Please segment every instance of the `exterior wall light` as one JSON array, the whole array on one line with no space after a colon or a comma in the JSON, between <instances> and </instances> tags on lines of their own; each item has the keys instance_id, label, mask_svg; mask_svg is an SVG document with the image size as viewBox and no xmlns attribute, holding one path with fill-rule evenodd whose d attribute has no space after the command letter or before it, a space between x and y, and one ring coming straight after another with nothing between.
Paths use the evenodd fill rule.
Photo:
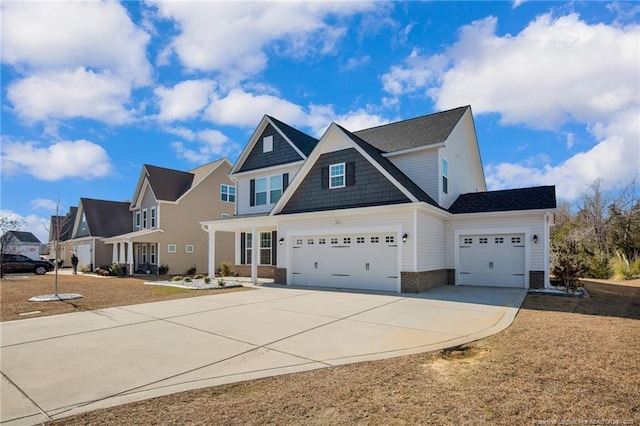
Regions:
<instances>
[{"instance_id":1,"label":"exterior wall light","mask_svg":"<svg viewBox=\"0 0 640 426\"><path fill-rule=\"evenodd\" d=\"M406 243L408 236L407 232L406 234L405 232L402 237L403 244L404 243Z\"/></svg>"},{"instance_id":2,"label":"exterior wall light","mask_svg":"<svg viewBox=\"0 0 640 426\"><path fill-rule=\"evenodd\" d=\"M280 238L279 240L279 244L282 245L284 244L284 238Z\"/></svg>"},{"instance_id":3,"label":"exterior wall light","mask_svg":"<svg viewBox=\"0 0 640 426\"><path fill-rule=\"evenodd\" d=\"M533 240L534 244L537 244L538 240L538 236L537 235L533 235Z\"/></svg>"}]
</instances>

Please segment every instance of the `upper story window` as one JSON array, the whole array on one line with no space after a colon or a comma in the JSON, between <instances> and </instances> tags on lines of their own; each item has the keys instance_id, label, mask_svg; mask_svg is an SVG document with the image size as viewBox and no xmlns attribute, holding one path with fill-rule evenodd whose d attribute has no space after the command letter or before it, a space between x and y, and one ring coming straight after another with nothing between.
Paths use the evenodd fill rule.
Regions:
<instances>
[{"instance_id":1,"label":"upper story window","mask_svg":"<svg viewBox=\"0 0 640 426\"><path fill-rule=\"evenodd\" d=\"M147 229L147 209L144 209L142 212L142 227L143 229Z\"/></svg>"},{"instance_id":2,"label":"upper story window","mask_svg":"<svg viewBox=\"0 0 640 426\"><path fill-rule=\"evenodd\" d=\"M273 151L273 136L267 136L263 138L263 153L265 153Z\"/></svg>"},{"instance_id":3,"label":"upper story window","mask_svg":"<svg viewBox=\"0 0 640 426\"><path fill-rule=\"evenodd\" d=\"M251 180L250 188L251 194L250 196L251 206L274 204L278 201L288 184L288 173L256 179Z\"/></svg>"},{"instance_id":4,"label":"upper story window","mask_svg":"<svg viewBox=\"0 0 640 426\"><path fill-rule=\"evenodd\" d=\"M345 186L345 163L340 163L338 164L334 164L329 166L329 188L340 188Z\"/></svg>"},{"instance_id":5,"label":"upper story window","mask_svg":"<svg viewBox=\"0 0 640 426\"><path fill-rule=\"evenodd\" d=\"M83 211L81 218L81 228L82 230L86 230L87 226L86 217L85 213Z\"/></svg>"},{"instance_id":6,"label":"upper story window","mask_svg":"<svg viewBox=\"0 0 640 426\"><path fill-rule=\"evenodd\" d=\"M221 185L221 190L220 197L221 201L230 202L235 202L235 186L226 185L222 184L224 185Z\"/></svg>"},{"instance_id":7,"label":"upper story window","mask_svg":"<svg viewBox=\"0 0 640 426\"><path fill-rule=\"evenodd\" d=\"M442 189L443 193L447 194L448 192L448 162L446 159L442 159Z\"/></svg>"},{"instance_id":8,"label":"upper story window","mask_svg":"<svg viewBox=\"0 0 640 426\"><path fill-rule=\"evenodd\" d=\"M136 211L135 216L135 226L136 228L140 228L141 222L141 213L140 211Z\"/></svg>"},{"instance_id":9,"label":"upper story window","mask_svg":"<svg viewBox=\"0 0 640 426\"><path fill-rule=\"evenodd\" d=\"M156 228L157 224L156 212L156 208L155 206L150 208L150 227L152 228Z\"/></svg>"}]
</instances>

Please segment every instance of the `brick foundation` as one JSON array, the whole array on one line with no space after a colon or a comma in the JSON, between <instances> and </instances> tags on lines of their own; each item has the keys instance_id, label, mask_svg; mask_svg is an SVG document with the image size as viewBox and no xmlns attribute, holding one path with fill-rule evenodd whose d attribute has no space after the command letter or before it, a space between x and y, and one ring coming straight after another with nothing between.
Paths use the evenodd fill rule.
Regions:
<instances>
[{"instance_id":1,"label":"brick foundation","mask_svg":"<svg viewBox=\"0 0 640 426\"><path fill-rule=\"evenodd\" d=\"M447 285L455 285L455 269L447 269Z\"/></svg>"},{"instance_id":2,"label":"brick foundation","mask_svg":"<svg viewBox=\"0 0 640 426\"><path fill-rule=\"evenodd\" d=\"M544 271L533 271L532 269L529 273L529 287L533 289L539 289L544 288L545 276L545 275Z\"/></svg>"},{"instance_id":3,"label":"brick foundation","mask_svg":"<svg viewBox=\"0 0 640 426\"><path fill-rule=\"evenodd\" d=\"M287 269L285 268L275 268L274 275L274 283L287 285Z\"/></svg>"},{"instance_id":4,"label":"brick foundation","mask_svg":"<svg viewBox=\"0 0 640 426\"><path fill-rule=\"evenodd\" d=\"M268 266L258 265L258 278L274 278L276 267L272 266ZM251 277L251 265L235 265L234 270L239 276L246 277Z\"/></svg>"},{"instance_id":5,"label":"brick foundation","mask_svg":"<svg viewBox=\"0 0 640 426\"><path fill-rule=\"evenodd\" d=\"M436 287L448 284L449 280L450 270L446 269L441 270L414 272L401 272L401 292L406 293L418 293L427 291Z\"/></svg>"}]
</instances>

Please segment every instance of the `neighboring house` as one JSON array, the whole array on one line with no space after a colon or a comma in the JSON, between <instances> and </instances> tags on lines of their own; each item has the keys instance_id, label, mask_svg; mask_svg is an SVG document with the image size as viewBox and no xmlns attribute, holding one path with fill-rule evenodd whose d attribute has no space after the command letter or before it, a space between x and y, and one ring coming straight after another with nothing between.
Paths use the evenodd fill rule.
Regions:
<instances>
[{"instance_id":1,"label":"neighboring house","mask_svg":"<svg viewBox=\"0 0 640 426\"><path fill-rule=\"evenodd\" d=\"M3 241L5 241L5 253L10 254L21 254L35 260L39 260L40 258L42 242L30 232L22 231L7 231L3 237Z\"/></svg>"},{"instance_id":2,"label":"neighboring house","mask_svg":"<svg viewBox=\"0 0 640 426\"><path fill-rule=\"evenodd\" d=\"M160 265L168 265L170 273L185 274L191 267L202 273L210 269L217 270L222 261L232 261L234 253L234 233L218 233L214 259L209 259L209 241L199 222L206 219L233 216L235 201L235 188L228 176L232 164L224 158L186 172L149 165L143 166L132 201L127 203L128 217L128 232L117 234L103 241L111 247L111 261L127 265L128 272L157 274Z\"/></svg>"},{"instance_id":3,"label":"neighboring house","mask_svg":"<svg viewBox=\"0 0 640 426\"><path fill-rule=\"evenodd\" d=\"M71 245L72 252L75 252L78 258L78 265L79 269L86 268L93 270L98 267L112 264L112 247L104 242L104 239L131 231L131 215L128 202L122 202L102 200L87 198L81 198L77 210L73 227L71 240L67 243Z\"/></svg>"},{"instance_id":4,"label":"neighboring house","mask_svg":"<svg viewBox=\"0 0 640 426\"><path fill-rule=\"evenodd\" d=\"M57 259L62 261L61 265L71 266L71 257L73 250L73 246L71 240L77 212L78 208L73 205L65 216L57 215L52 215L51 217L49 231L49 242L48 246L49 253L48 258L53 260L56 256L55 245L57 241L58 247Z\"/></svg>"},{"instance_id":5,"label":"neighboring house","mask_svg":"<svg viewBox=\"0 0 640 426\"><path fill-rule=\"evenodd\" d=\"M230 172L237 188L236 214L233 218L204 221L202 226L209 231L211 248L217 231L233 231L236 236L235 270L255 279L259 276L272 276L277 283L405 292L419 292L443 284L498 286L527 288L549 286L549 231L556 206L555 187L550 186L487 192L471 108L467 106L351 133L333 122L318 141L269 116L263 118Z\"/></svg>"}]
</instances>

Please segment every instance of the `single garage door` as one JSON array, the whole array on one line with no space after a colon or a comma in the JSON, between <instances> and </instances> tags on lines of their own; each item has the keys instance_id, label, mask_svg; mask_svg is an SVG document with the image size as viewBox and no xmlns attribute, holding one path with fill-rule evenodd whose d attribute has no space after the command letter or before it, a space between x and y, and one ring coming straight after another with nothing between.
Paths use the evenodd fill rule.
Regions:
<instances>
[{"instance_id":1,"label":"single garage door","mask_svg":"<svg viewBox=\"0 0 640 426\"><path fill-rule=\"evenodd\" d=\"M293 284L301 285L391 291L398 291L398 244L396 234L343 234L341 235L303 236L293 237L292 264Z\"/></svg>"},{"instance_id":2,"label":"single garage door","mask_svg":"<svg viewBox=\"0 0 640 426\"><path fill-rule=\"evenodd\" d=\"M525 255L524 234L492 234L490 235L464 235L460 237L459 280L459 285L469 285L525 288Z\"/></svg>"},{"instance_id":3,"label":"single garage door","mask_svg":"<svg viewBox=\"0 0 640 426\"><path fill-rule=\"evenodd\" d=\"M85 243L83 244L79 244L75 246L76 255L78 258L78 265L79 269L84 266L92 266L91 253L91 243Z\"/></svg>"}]
</instances>

